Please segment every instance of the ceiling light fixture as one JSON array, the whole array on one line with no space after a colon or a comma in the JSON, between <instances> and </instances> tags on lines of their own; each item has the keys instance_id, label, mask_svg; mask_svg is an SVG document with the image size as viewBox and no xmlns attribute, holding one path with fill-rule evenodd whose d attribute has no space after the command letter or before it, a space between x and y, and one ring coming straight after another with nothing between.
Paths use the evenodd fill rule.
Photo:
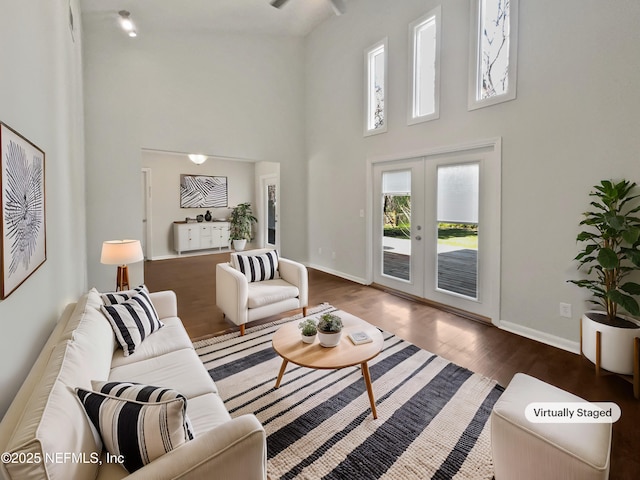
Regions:
<instances>
[{"instance_id":1,"label":"ceiling light fixture","mask_svg":"<svg viewBox=\"0 0 640 480\"><path fill-rule=\"evenodd\" d=\"M122 10L118 12L119 16L120 16L119 21L121 26L125 32L127 32L130 37L136 37L137 33L135 29L135 25L130 17L130 11Z\"/></svg>"},{"instance_id":2,"label":"ceiling light fixture","mask_svg":"<svg viewBox=\"0 0 640 480\"><path fill-rule=\"evenodd\" d=\"M206 155L198 154L189 154L188 156L190 160L194 163L198 165L202 164L206 161L208 157Z\"/></svg>"}]
</instances>

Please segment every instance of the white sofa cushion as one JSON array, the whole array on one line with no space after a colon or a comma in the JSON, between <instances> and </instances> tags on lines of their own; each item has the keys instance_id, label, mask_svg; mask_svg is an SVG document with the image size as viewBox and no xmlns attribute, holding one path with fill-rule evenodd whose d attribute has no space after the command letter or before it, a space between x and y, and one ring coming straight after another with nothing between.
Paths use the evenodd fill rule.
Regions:
<instances>
[{"instance_id":1,"label":"white sofa cushion","mask_svg":"<svg viewBox=\"0 0 640 480\"><path fill-rule=\"evenodd\" d=\"M248 304L249 308L255 308L276 303L285 300L298 297L299 291L297 287L281 279L250 283L248 284Z\"/></svg>"},{"instance_id":2,"label":"white sofa cushion","mask_svg":"<svg viewBox=\"0 0 640 480\"><path fill-rule=\"evenodd\" d=\"M111 368L129 364L150 358L157 357L173 351L192 348L192 343L184 328L182 323L178 317L170 317L162 320L164 326L145 339L135 350L133 354L125 356L123 350L118 348L113 354L111 361Z\"/></svg>"},{"instance_id":3,"label":"white sofa cushion","mask_svg":"<svg viewBox=\"0 0 640 480\"><path fill-rule=\"evenodd\" d=\"M99 431L105 447L111 454L122 458L124 468L131 473L189 441L185 422L186 408L186 399L182 396L164 400L146 402L117 397L82 389L75 389L90 419Z\"/></svg>"},{"instance_id":4,"label":"white sofa cushion","mask_svg":"<svg viewBox=\"0 0 640 480\"><path fill-rule=\"evenodd\" d=\"M203 433L219 425L229 421L231 417L227 411L225 406L218 394L211 393L191 398L187 402L187 413L192 424L196 436L199 432Z\"/></svg>"},{"instance_id":5,"label":"white sofa cushion","mask_svg":"<svg viewBox=\"0 0 640 480\"><path fill-rule=\"evenodd\" d=\"M207 371L203 368L196 368L198 364L202 365L201 361L193 348L176 351L133 363L112 368L109 377L109 381L127 381L153 385L161 385L178 391L190 399L194 397L208 393L217 393L217 388Z\"/></svg>"},{"instance_id":6,"label":"white sofa cushion","mask_svg":"<svg viewBox=\"0 0 640 480\"><path fill-rule=\"evenodd\" d=\"M124 352L125 356L131 355L135 350L144 340L148 336L163 326L153 305L147 293L141 291L130 299L115 305L102 305L101 309L110 323L117 340Z\"/></svg>"},{"instance_id":7,"label":"white sofa cushion","mask_svg":"<svg viewBox=\"0 0 640 480\"><path fill-rule=\"evenodd\" d=\"M259 254L241 254L237 253L232 255L232 266L244 274L249 282L258 282L280 278L278 267L278 254L276 250L272 250Z\"/></svg>"},{"instance_id":8,"label":"white sofa cushion","mask_svg":"<svg viewBox=\"0 0 640 480\"><path fill-rule=\"evenodd\" d=\"M72 478L93 478L97 475L99 455L102 445L85 414L73 391L76 386L87 388L91 387L88 371L85 367L86 352L76 343L70 341L57 344L50 356L47 369L30 398L22 416L5 448L7 452L16 454L35 461L31 462L8 463L4 465L12 479L28 480L33 479L64 480ZM68 452L82 457L85 461L72 461L56 456Z\"/></svg>"},{"instance_id":9,"label":"white sofa cushion","mask_svg":"<svg viewBox=\"0 0 640 480\"><path fill-rule=\"evenodd\" d=\"M85 314L90 311L99 311L100 307L102 303L99 292L94 288L80 297L76 304L72 314L68 321L60 338L63 339L68 340L73 338L73 333L82 321Z\"/></svg>"}]
</instances>

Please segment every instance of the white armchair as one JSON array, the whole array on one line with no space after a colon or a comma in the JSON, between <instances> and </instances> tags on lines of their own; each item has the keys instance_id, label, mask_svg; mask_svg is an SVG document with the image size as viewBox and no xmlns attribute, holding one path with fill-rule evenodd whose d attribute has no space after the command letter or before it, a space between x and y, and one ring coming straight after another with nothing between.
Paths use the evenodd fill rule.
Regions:
<instances>
[{"instance_id":1,"label":"white armchair","mask_svg":"<svg viewBox=\"0 0 640 480\"><path fill-rule=\"evenodd\" d=\"M245 323L301 307L305 316L308 304L308 275L306 267L301 263L278 257L274 249L259 249L231 254L231 262L218 264L216 268L216 303L226 317L240 327L241 336L245 334Z\"/></svg>"}]
</instances>

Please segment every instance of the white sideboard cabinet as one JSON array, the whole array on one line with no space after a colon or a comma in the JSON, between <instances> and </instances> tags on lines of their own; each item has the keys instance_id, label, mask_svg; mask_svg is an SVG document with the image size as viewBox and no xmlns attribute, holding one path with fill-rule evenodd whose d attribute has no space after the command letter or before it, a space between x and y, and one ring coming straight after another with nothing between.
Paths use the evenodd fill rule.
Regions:
<instances>
[{"instance_id":1,"label":"white sideboard cabinet","mask_svg":"<svg viewBox=\"0 0 640 480\"><path fill-rule=\"evenodd\" d=\"M219 249L228 248L229 244L229 222L203 222L197 223L173 222L174 249L180 254L185 251L204 249Z\"/></svg>"}]
</instances>

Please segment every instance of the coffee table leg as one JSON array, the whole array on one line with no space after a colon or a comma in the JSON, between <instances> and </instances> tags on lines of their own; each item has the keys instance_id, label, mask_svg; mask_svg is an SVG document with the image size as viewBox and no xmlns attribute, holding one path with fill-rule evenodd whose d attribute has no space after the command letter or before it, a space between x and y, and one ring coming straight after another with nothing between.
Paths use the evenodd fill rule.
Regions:
<instances>
[{"instance_id":1,"label":"coffee table leg","mask_svg":"<svg viewBox=\"0 0 640 480\"><path fill-rule=\"evenodd\" d=\"M275 389L279 388L281 381L287 365L288 364L288 360L284 359L283 360L277 379L276 383L274 387Z\"/></svg>"},{"instance_id":2,"label":"coffee table leg","mask_svg":"<svg viewBox=\"0 0 640 480\"><path fill-rule=\"evenodd\" d=\"M370 402L373 418L377 420L377 413L376 409L374 396L372 388L371 380L368 366L367 362L361 363L361 368Z\"/></svg>"}]
</instances>

